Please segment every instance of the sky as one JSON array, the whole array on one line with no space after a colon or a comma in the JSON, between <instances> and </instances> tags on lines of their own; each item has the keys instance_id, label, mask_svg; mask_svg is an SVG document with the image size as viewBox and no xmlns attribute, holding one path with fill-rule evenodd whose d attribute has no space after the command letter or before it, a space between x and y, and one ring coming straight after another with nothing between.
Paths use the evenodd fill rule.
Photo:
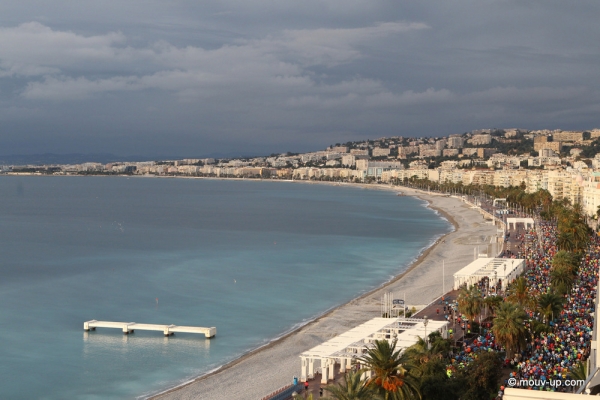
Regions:
<instances>
[{"instance_id":1,"label":"sky","mask_svg":"<svg viewBox=\"0 0 600 400\"><path fill-rule=\"evenodd\" d=\"M317 150L336 143L388 136L441 136L483 128L584 129L600 128L600 30L598 1L512 0L443 1L391 0L162 0L22 0L0 2L0 154L79 153L109 153L121 155L196 157L215 155L254 155Z\"/></svg>"}]
</instances>

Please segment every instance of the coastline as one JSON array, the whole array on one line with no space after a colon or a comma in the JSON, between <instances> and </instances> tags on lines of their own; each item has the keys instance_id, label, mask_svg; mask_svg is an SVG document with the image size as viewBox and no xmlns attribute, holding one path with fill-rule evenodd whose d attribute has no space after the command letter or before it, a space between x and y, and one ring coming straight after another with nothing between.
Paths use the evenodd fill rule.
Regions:
<instances>
[{"instance_id":1,"label":"coastline","mask_svg":"<svg viewBox=\"0 0 600 400\"><path fill-rule=\"evenodd\" d=\"M439 272L442 259L447 260L444 283L448 289L452 284L452 274L472 260L472 246L486 244L490 236L496 233L495 226L486 224L477 212L468 208L458 199L427 193L409 188L359 184L338 184L327 182L294 181L299 183L320 184L335 186L359 187L365 189L401 192L427 202L427 207L435 211L453 226L454 230L442 236L422 251L406 270L377 287L349 301L330 310L266 344L249 352L211 372L149 397L153 399L190 399L199 398L222 399L249 399L260 398L291 382L291 378L299 372L299 354L379 314L379 300L384 292L403 290L411 295L407 300L408 306L429 304L442 295L442 279L436 276ZM436 277L439 283L432 283Z\"/></svg>"}]
</instances>

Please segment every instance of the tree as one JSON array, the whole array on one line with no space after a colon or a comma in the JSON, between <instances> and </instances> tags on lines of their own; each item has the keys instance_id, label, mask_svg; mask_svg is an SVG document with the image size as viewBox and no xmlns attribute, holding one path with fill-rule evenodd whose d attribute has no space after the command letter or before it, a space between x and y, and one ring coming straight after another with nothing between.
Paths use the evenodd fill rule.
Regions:
<instances>
[{"instance_id":1,"label":"tree","mask_svg":"<svg viewBox=\"0 0 600 400\"><path fill-rule=\"evenodd\" d=\"M496 318L494 318L492 330L498 342L506 348L507 352L507 357L512 357L512 354L519 351L524 344L526 339L526 335L527 331L525 325L526 314L518 305L508 302L501 305L496 314Z\"/></svg>"},{"instance_id":2,"label":"tree","mask_svg":"<svg viewBox=\"0 0 600 400\"><path fill-rule=\"evenodd\" d=\"M403 356L410 360L410 364L419 369L430 361L435 359L439 360L443 359L445 355L449 353L451 347L451 343L449 340L443 339L438 331L435 331L428 336L428 341L418 336L418 342L406 349Z\"/></svg>"},{"instance_id":3,"label":"tree","mask_svg":"<svg viewBox=\"0 0 600 400\"><path fill-rule=\"evenodd\" d=\"M462 370L459 371L458 378L464 380L464 386L460 396L461 400L489 400L498 388L498 382L500 379L502 371L502 364L497 354L493 352L482 352L477 352L477 357L474 362L468 365Z\"/></svg>"},{"instance_id":4,"label":"tree","mask_svg":"<svg viewBox=\"0 0 600 400\"><path fill-rule=\"evenodd\" d=\"M481 293L477 287L473 286L469 288L463 287L460 291L458 298L458 307L460 312L466 315L469 320L472 321L479 315L481 311L481 307L483 303L483 298Z\"/></svg>"},{"instance_id":5,"label":"tree","mask_svg":"<svg viewBox=\"0 0 600 400\"><path fill-rule=\"evenodd\" d=\"M532 301L527 281L522 275L514 281L510 287L508 297L509 301L513 302L524 308L531 305Z\"/></svg>"},{"instance_id":6,"label":"tree","mask_svg":"<svg viewBox=\"0 0 600 400\"><path fill-rule=\"evenodd\" d=\"M587 366L586 362L579 361L577 364L573 365L570 369L570 373L571 379L585 381L587 378Z\"/></svg>"},{"instance_id":7,"label":"tree","mask_svg":"<svg viewBox=\"0 0 600 400\"><path fill-rule=\"evenodd\" d=\"M483 299L483 304L488 308L489 308L490 312L494 316L496 311L504 301L504 299L500 296L489 296Z\"/></svg>"},{"instance_id":8,"label":"tree","mask_svg":"<svg viewBox=\"0 0 600 400\"><path fill-rule=\"evenodd\" d=\"M577 270L579 262L578 257L574 254L568 251L560 250L555 255L552 261L552 268L565 268L570 269L573 273Z\"/></svg>"},{"instance_id":9,"label":"tree","mask_svg":"<svg viewBox=\"0 0 600 400\"><path fill-rule=\"evenodd\" d=\"M451 378L447 376L446 368L447 364L446 360L434 359L423 365L421 371L420 384L423 400L457 400L464 389L465 385L464 380L460 377L456 376Z\"/></svg>"},{"instance_id":10,"label":"tree","mask_svg":"<svg viewBox=\"0 0 600 400\"><path fill-rule=\"evenodd\" d=\"M552 320L559 315L562 310L563 301L562 297L552 292L548 292L538 296L537 303L538 309L544 319L544 322L548 323Z\"/></svg>"},{"instance_id":11,"label":"tree","mask_svg":"<svg viewBox=\"0 0 600 400\"><path fill-rule=\"evenodd\" d=\"M564 295L569 292L573 283L575 278L573 272L569 268L565 267L561 267L559 268L553 268L550 272L550 279L552 287L557 294Z\"/></svg>"},{"instance_id":12,"label":"tree","mask_svg":"<svg viewBox=\"0 0 600 400\"><path fill-rule=\"evenodd\" d=\"M391 344L386 340L376 340L371 347L367 348L365 353L360 359L374 375L365 382L369 386L385 400L401 400L406 399L421 398L418 382L415 376L411 375L411 371L414 367L407 358L401 356L401 350L396 348L396 339Z\"/></svg>"},{"instance_id":13,"label":"tree","mask_svg":"<svg viewBox=\"0 0 600 400\"><path fill-rule=\"evenodd\" d=\"M328 398L333 400L369 400L374 399L375 394L373 392L365 383L361 378L363 371L357 371L355 372L350 372L346 374L341 382L334 386L328 386L323 389L331 394Z\"/></svg>"}]
</instances>

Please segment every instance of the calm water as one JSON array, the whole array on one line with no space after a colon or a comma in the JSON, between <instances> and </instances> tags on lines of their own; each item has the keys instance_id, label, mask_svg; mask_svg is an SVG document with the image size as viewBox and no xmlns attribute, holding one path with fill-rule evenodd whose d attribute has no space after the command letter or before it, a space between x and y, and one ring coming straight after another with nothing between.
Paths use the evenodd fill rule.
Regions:
<instances>
[{"instance_id":1,"label":"calm water","mask_svg":"<svg viewBox=\"0 0 600 400\"><path fill-rule=\"evenodd\" d=\"M71 177L5 177L0 177L0 370L2 399L85 399L132 398L155 392L211 370L383 282L404 269L433 239L450 230L451 226L416 199L378 191L288 183L137 178ZM181 334L165 339L161 333L137 331L133 336L106 329L84 334L81 324L89 319L217 327L217 337L209 341L201 335Z\"/></svg>"}]
</instances>

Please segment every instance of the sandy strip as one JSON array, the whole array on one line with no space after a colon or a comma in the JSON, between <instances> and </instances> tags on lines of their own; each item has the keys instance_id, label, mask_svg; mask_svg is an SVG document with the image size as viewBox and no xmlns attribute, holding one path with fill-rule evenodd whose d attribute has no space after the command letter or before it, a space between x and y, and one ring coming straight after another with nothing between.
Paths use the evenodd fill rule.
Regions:
<instances>
[{"instance_id":1,"label":"sandy strip","mask_svg":"<svg viewBox=\"0 0 600 400\"><path fill-rule=\"evenodd\" d=\"M429 206L436 210L454 225L455 231L441 238L415 261L408 270L385 285L331 311L316 320L272 343L228 364L216 372L199 378L187 384L158 395L155 399L257 400L286 385L290 384L293 376L300 376L300 354L309 349L372 318L380 316L380 300L384 292L393 292L405 297L408 305L426 305L442 295L442 260L445 260L445 290L450 291L453 283L453 274L472 261L475 247L480 246L483 253L492 236L496 234L496 227L486 220L475 210L471 209L459 200L439 195L432 195L406 188L392 188L377 185L365 185L365 187L391 190L417 196L429 202ZM317 293L313 295L326 295Z\"/></svg>"}]
</instances>

